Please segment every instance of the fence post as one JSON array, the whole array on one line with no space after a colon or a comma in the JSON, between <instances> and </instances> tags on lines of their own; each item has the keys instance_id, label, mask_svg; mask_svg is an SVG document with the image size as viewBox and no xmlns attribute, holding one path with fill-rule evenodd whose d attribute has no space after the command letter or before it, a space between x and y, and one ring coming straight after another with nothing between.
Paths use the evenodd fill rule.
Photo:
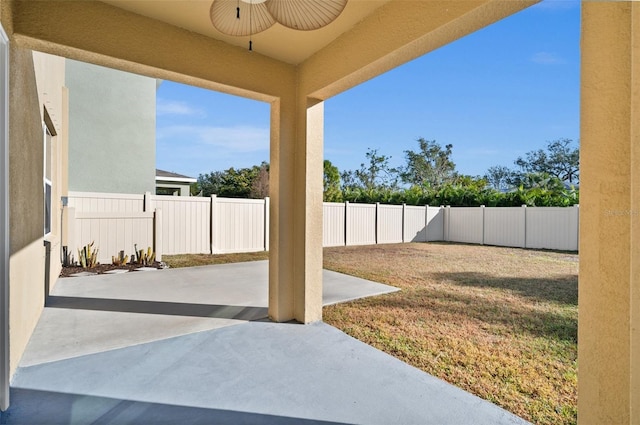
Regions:
<instances>
[{"instance_id":1,"label":"fence post","mask_svg":"<svg viewBox=\"0 0 640 425\"><path fill-rule=\"evenodd\" d=\"M380 203L376 201L375 208L375 244L379 244L380 224L379 213L380 207Z\"/></svg>"},{"instance_id":2,"label":"fence post","mask_svg":"<svg viewBox=\"0 0 640 425\"><path fill-rule=\"evenodd\" d=\"M163 246L162 239L163 241L162 228L162 213L161 209L156 209L154 213L154 249L156 256L156 261L162 261Z\"/></svg>"},{"instance_id":3,"label":"fence post","mask_svg":"<svg viewBox=\"0 0 640 425\"><path fill-rule=\"evenodd\" d=\"M215 248L216 228L216 221L217 213L216 215L217 201L217 195L213 194L215 195L211 195L211 246L210 250L211 254L216 252Z\"/></svg>"},{"instance_id":4,"label":"fence post","mask_svg":"<svg viewBox=\"0 0 640 425\"><path fill-rule=\"evenodd\" d=\"M522 204L523 216L523 248L527 248L527 208L526 204Z\"/></svg>"},{"instance_id":5,"label":"fence post","mask_svg":"<svg viewBox=\"0 0 640 425\"><path fill-rule=\"evenodd\" d=\"M481 205L480 208L481 208L482 218L482 234L481 245L484 245L485 237L485 226L486 228L485 221L485 205Z\"/></svg>"},{"instance_id":6,"label":"fence post","mask_svg":"<svg viewBox=\"0 0 640 425\"><path fill-rule=\"evenodd\" d=\"M575 235L572 235L572 240L575 245L575 251L579 251L579 205L574 205L573 208L572 221L571 219L570 230L575 231Z\"/></svg>"},{"instance_id":7,"label":"fence post","mask_svg":"<svg viewBox=\"0 0 640 425\"><path fill-rule=\"evenodd\" d=\"M579 204L577 205L575 205L577 216L576 230L577 242L576 250L579 252L580 232L580 217Z\"/></svg>"},{"instance_id":8,"label":"fence post","mask_svg":"<svg viewBox=\"0 0 640 425\"><path fill-rule=\"evenodd\" d=\"M405 243L406 239L405 235L406 229L406 203L403 203L402 206L402 243Z\"/></svg>"},{"instance_id":9,"label":"fence post","mask_svg":"<svg viewBox=\"0 0 640 425\"><path fill-rule=\"evenodd\" d=\"M344 218L345 216L344 229L345 234L344 236L345 246L349 246L348 235L348 215L349 205L349 201L345 201L345 211Z\"/></svg>"},{"instance_id":10,"label":"fence post","mask_svg":"<svg viewBox=\"0 0 640 425\"><path fill-rule=\"evenodd\" d=\"M449 204L444 208L443 227L443 237L444 241L449 241L450 239L450 212L451 208Z\"/></svg>"},{"instance_id":11,"label":"fence post","mask_svg":"<svg viewBox=\"0 0 640 425\"><path fill-rule=\"evenodd\" d=\"M425 218L424 225L425 223L424 230L424 242L428 242L429 240L429 204L425 205Z\"/></svg>"},{"instance_id":12,"label":"fence post","mask_svg":"<svg viewBox=\"0 0 640 425\"><path fill-rule=\"evenodd\" d=\"M265 251L269 251L270 225L270 198L265 196L264 219L264 245Z\"/></svg>"},{"instance_id":13,"label":"fence post","mask_svg":"<svg viewBox=\"0 0 640 425\"><path fill-rule=\"evenodd\" d=\"M151 193L149 192L145 192L144 196L143 205L143 212L150 212L152 211L151 204Z\"/></svg>"}]
</instances>

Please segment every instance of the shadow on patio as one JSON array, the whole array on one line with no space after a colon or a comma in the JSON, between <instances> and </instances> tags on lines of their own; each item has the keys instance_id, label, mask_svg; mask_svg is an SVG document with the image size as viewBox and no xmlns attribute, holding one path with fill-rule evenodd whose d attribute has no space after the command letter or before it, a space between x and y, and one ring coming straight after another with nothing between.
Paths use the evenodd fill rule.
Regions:
<instances>
[{"instance_id":1,"label":"shadow on patio","mask_svg":"<svg viewBox=\"0 0 640 425\"><path fill-rule=\"evenodd\" d=\"M208 424L212 423L299 424L426 424L509 424L525 422L494 405L450 385L354 339L324 323L305 325L246 320L264 316L267 292L267 267L259 262L111 276L59 280L12 382L12 407L2 417L2 424L46 423L51 424L86 423L109 424ZM325 271L324 303L391 292L396 288Z\"/></svg>"}]
</instances>

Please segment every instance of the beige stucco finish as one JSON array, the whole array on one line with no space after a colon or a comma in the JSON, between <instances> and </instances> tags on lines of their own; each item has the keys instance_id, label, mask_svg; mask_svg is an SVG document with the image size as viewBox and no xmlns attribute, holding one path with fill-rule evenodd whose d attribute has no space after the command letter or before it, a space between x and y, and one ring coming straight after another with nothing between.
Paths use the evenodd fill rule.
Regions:
<instances>
[{"instance_id":1,"label":"beige stucco finish","mask_svg":"<svg viewBox=\"0 0 640 425\"><path fill-rule=\"evenodd\" d=\"M51 245L51 259L48 276L58 276L61 266L58 260L60 253L60 210L59 201L60 186L58 182L60 171L66 165L59 148L63 142L62 132L65 115L63 106L64 60L44 54L34 54L28 50L12 47L10 53L9 95L10 107L9 140L10 226L10 306L9 325L10 347L10 372L14 372L44 305L45 272L46 262L44 241L43 160L44 156L42 122L46 121L53 132L58 135L52 139L52 199L52 232L46 239Z\"/></svg>"},{"instance_id":2,"label":"beige stucco finish","mask_svg":"<svg viewBox=\"0 0 640 425\"><path fill-rule=\"evenodd\" d=\"M43 245L42 168L33 170L30 176L24 176L24 169L30 167L35 160L41 165L43 156L41 117L38 113L38 96L35 88L32 56L30 51L10 49L10 110L19 110L21 114L15 113L10 115L9 173L10 189L10 299L9 333L10 345L10 372L13 373L30 335L37 321L44 303L43 291L39 290L44 279L44 249Z\"/></svg>"},{"instance_id":3,"label":"beige stucco finish","mask_svg":"<svg viewBox=\"0 0 640 425\"><path fill-rule=\"evenodd\" d=\"M640 69L637 65L640 58L640 5L629 2L584 2L583 7L581 121L581 193L579 307L579 419L585 423L640 423L640 255L640 203L640 146L638 121L640 110L640 95L638 88Z\"/></svg>"}]
</instances>

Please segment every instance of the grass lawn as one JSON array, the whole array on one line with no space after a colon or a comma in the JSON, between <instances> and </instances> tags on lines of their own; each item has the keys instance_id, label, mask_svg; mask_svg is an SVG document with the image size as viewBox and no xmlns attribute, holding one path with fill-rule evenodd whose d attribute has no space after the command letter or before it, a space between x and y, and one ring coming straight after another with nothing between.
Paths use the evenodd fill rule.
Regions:
<instances>
[{"instance_id":1,"label":"grass lawn","mask_svg":"<svg viewBox=\"0 0 640 425\"><path fill-rule=\"evenodd\" d=\"M245 253L223 254L209 255L211 254L196 254L174 255L163 255L162 260L172 268L192 267L197 266L219 264L253 261L268 260L269 256L268 252L260 251L262 252Z\"/></svg>"},{"instance_id":2,"label":"grass lawn","mask_svg":"<svg viewBox=\"0 0 640 425\"><path fill-rule=\"evenodd\" d=\"M352 336L448 382L493 402L530 421L542 424L568 424L577 422L577 286L578 256L574 254L481 246L431 243L328 248L324 249L324 266L328 269L399 287L400 292L324 308L324 320ZM265 253L233 255L251 260L268 258ZM217 262L227 262L227 256L204 256L200 261L215 257ZM165 260L174 268L174 257L166 256Z\"/></svg>"}]
</instances>

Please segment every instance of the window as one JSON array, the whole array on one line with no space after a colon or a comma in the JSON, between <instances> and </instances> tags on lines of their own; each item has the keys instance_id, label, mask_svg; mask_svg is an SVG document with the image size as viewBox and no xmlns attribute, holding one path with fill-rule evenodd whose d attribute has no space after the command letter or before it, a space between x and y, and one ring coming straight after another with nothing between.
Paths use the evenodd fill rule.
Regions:
<instances>
[{"instance_id":1,"label":"window","mask_svg":"<svg viewBox=\"0 0 640 425\"><path fill-rule=\"evenodd\" d=\"M44 204L44 234L45 236L51 233L52 213L52 200L51 163L51 159L52 135L45 123L43 123L44 143L44 161L43 168Z\"/></svg>"}]
</instances>

